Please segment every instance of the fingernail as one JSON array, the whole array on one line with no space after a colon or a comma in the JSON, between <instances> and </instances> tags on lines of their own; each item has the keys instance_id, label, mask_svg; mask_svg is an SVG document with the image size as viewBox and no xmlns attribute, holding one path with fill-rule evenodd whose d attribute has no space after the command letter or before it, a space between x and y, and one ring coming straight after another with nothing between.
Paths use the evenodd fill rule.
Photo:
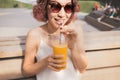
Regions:
<instances>
[{"instance_id":1,"label":"fingernail","mask_svg":"<svg viewBox=\"0 0 120 80\"><path fill-rule=\"evenodd\" d=\"M60 27L60 31L62 28L63 27Z\"/></svg>"}]
</instances>

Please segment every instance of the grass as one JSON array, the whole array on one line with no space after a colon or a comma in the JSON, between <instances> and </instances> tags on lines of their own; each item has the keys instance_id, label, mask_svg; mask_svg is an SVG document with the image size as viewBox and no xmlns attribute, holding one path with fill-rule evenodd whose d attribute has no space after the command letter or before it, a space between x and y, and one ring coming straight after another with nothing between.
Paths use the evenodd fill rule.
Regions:
<instances>
[{"instance_id":1,"label":"grass","mask_svg":"<svg viewBox=\"0 0 120 80\"><path fill-rule=\"evenodd\" d=\"M0 8L13 8L17 3L17 7L22 8L32 8L32 5L23 3L13 0L0 0Z\"/></svg>"},{"instance_id":2,"label":"grass","mask_svg":"<svg viewBox=\"0 0 120 80\"><path fill-rule=\"evenodd\" d=\"M80 6L80 10L81 12L85 12L88 13L92 11L93 6L94 2L96 2L101 6L99 2L95 1L79 1Z\"/></svg>"}]
</instances>

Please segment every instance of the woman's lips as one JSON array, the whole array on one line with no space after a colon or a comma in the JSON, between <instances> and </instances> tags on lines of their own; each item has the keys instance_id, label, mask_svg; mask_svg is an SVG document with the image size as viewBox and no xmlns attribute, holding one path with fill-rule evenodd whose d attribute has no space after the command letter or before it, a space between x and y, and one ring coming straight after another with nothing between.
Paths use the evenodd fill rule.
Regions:
<instances>
[{"instance_id":1,"label":"woman's lips","mask_svg":"<svg viewBox=\"0 0 120 80\"><path fill-rule=\"evenodd\" d=\"M59 25L60 25L64 24L64 20L62 19L55 19L56 23Z\"/></svg>"}]
</instances>

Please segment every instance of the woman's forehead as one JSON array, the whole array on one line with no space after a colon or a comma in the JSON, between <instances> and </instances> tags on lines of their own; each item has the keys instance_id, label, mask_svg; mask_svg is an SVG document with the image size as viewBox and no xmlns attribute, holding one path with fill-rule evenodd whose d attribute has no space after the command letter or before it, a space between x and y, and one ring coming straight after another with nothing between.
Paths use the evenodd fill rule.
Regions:
<instances>
[{"instance_id":1,"label":"woman's forehead","mask_svg":"<svg viewBox=\"0 0 120 80\"><path fill-rule=\"evenodd\" d=\"M61 4L66 4L71 2L71 0L50 0L50 2L53 1L55 1Z\"/></svg>"}]
</instances>

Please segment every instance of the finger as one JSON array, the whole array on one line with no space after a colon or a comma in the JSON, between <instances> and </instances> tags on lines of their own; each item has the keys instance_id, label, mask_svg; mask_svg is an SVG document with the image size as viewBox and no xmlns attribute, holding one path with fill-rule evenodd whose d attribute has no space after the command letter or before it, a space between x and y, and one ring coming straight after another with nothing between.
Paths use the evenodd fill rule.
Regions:
<instances>
[{"instance_id":1,"label":"finger","mask_svg":"<svg viewBox=\"0 0 120 80\"><path fill-rule=\"evenodd\" d=\"M61 59L65 57L62 55L55 55L53 54L49 56L48 59L49 62L53 60L54 59Z\"/></svg>"},{"instance_id":2,"label":"finger","mask_svg":"<svg viewBox=\"0 0 120 80\"><path fill-rule=\"evenodd\" d=\"M48 62L52 62L53 60L52 56L51 58L50 56L48 59Z\"/></svg>"},{"instance_id":3,"label":"finger","mask_svg":"<svg viewBox=\"0 0 120 80\"><path fill-rule=\"evenodd\" d=\"M53 67L49 65L48 64L48 68L49 68L53 70L59 72L57 71L61 71L60 70Z\"/></svg>"},{"instance_id":4,"label":"finger","mask_svg":"<svg viewBox=\"0 0 120 80\"><path fill-rule=\"evenodd\" d=\"M69 29L65 30L60 31L65 35L72 34L76 34L76 32L72 29Z\"/></svg>"},{"instance_id":5,"label":"finger","mask_svg":"<svg viewBox=\"0 0 120 80\"><path fill-rule=\"evenodd\" d=\"M65 67L67 65L65 64L59 64L49 63L49 66L51 66L58 69L61 68Z\"/></svg>"},{"instance_id":6,"label":"finger","mask_svg":"<svg viewBox=\"0 0 120 80\"><path fill-rule=\"evenodd\" d=\"M64 60L59 59L56 59L52 60L53 63L58 64L66 63L66 61Z\"/></svg>"},{"instance_id":7,"label":"finger","mask_svg":"<svg viewBox=\"0 0 120 80\"><path fill-rule=\"evenodd\" d=\"M75 34L77 33L73 30L70 29L66 31L68 32L66 33L71 34Z\"/></svg>"},{"instance_id":8,"label":"finger","mask_svg":"<svg viewBox=\"0 0 120 80\"><path fill-rule=\"evenodd\" d=\"M67 60L63 60L56 58L58 59L54 58L49 58L48 61L49 63L53 63L58 64L65 63L66 61Z\"/></svg>"},{"instance_id":9,"label":"finger","mask_svg":"<svg viewBox=\"0 0 120 80\"><path fill-rule=\"evenodd\" d=\"M53 60L52 56L54 55L52 54L53 55L49 55L48 60L48 62L51 62Z\"/></svg>"},{"instance_id":10,"label":"finger","mask_svg":"<svg viewBox=\"0 0 120 80\"><path fill-rule=\"evenodd\" d=\"M51 57L55 59L60 59L64 58L64 55L52 55Z\"/></svg>"}]
</instances>

